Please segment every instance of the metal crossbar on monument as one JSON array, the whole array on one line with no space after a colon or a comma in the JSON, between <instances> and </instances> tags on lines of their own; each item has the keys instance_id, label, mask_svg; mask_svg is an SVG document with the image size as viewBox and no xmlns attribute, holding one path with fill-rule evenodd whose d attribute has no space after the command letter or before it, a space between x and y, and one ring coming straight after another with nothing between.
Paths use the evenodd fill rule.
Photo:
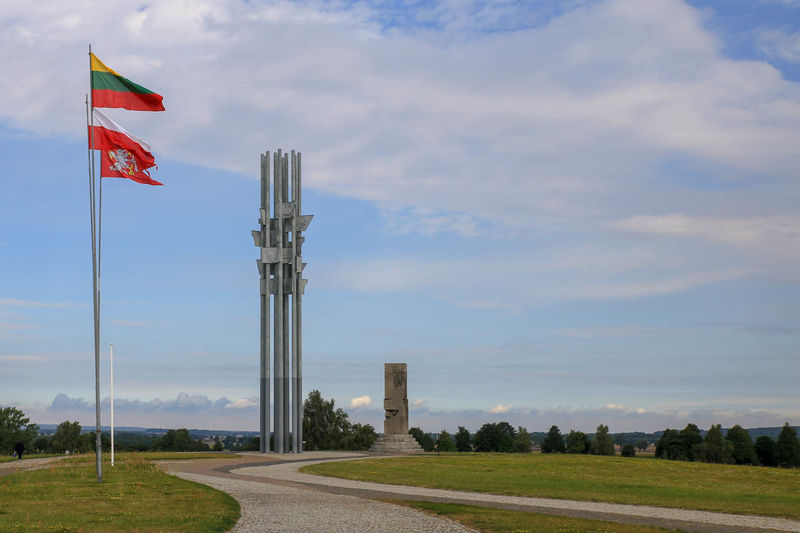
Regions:
<instances>
[{"instance_id":1,"label":"metal crossbar on monument","mask_svg":"<svg viewBox=\"0 0 800 533\"><path fill-rule=\"evenodd\" d=\"M303 233L308 227L313 215L301 215L301 154L293 150L289 153L278 150L271 159L269 151L261 155L261 203L259 223L260 229L252 231L255 246L260 248L261 257L257 261L260 278L260 452L270 451L269 381L270 375L270 296L273 304L274 380L274 451L278 453L302 453L302 299L307 281L301 277L306 264L302 262ZM270 188L272 174L272 193L274 217L270 217ZM290 428L292 436L290 450Z\"/></svg>"}]
</instances>

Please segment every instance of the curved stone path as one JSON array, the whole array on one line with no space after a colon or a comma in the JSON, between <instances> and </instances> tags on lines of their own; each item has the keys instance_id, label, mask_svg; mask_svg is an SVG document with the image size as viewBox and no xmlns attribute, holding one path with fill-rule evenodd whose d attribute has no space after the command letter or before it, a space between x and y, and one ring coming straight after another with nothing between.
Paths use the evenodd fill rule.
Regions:
<instances>
[{"instance_id":1,"label":"curved stone path","mask_svg":"<svg viewBox=\"0 0 800 533\"><path fill-rule=\"evenodd\" d=\"M373 501L368 498L449 502L641 525L651 525L687 531L730 533L735 532L764 532L769 531L800 532L800 520L634 505L508 496L363 482L298 473L299 467L324 461L366 458L364 454L325 452L310 452L301 456L268 454L250 454L223 464L216 460L161 462L162 468L181 477L210 485L232 494L242 505L242 518L233 532L278 531L451 531L456 532L471 531L458 524L403 507Z\"/></svg>"}]
</instances>

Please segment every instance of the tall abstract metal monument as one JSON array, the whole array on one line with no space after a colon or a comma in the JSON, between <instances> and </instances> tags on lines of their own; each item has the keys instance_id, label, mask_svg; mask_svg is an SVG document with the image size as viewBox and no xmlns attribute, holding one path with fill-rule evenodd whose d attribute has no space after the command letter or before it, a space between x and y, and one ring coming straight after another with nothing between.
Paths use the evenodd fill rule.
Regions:
<instances>
[{"instance_id":1,"label":"tall abstract metal monument","mask_svg":"<svg viewBox=\"0 0 800 533\"><path fill-rule=\"evenodd\" d=\"M273 302L274 381L274 451L278 453L302 453L302 421L303 417L302 396L302 299L307 281L301 277L306 264L302 262L303 233L308 227L313 215L301 215L301 154L292 150L289 154L278 150L270 160L270 151L261 155L261 185L260 230L251 230L255 246L259 247L261 255L257 262L260 278L260 452L270 451L269 381L270 375L270 294ZM270 161L272 169L274 217L270 218ZM290 429L292 436L290 450Z\"/></svg>"}]
</instances>

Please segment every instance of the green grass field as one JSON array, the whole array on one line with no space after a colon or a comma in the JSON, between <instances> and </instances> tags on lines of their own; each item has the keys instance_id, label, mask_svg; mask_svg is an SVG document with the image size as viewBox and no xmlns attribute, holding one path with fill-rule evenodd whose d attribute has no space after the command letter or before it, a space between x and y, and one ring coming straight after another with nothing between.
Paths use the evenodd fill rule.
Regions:
<instances>
[{"instance_id":1,"label":"green grass field","mask_svg":"<svg viewBox=\"0 0 800 533\"><path fill-rule=\"evenodd\" d=\"M28 532L49 531L65 533L138 531L211 532L228 531L240 517L239 503L226 493L163 473L142 456L116 459L114 468L105 462L103 472L104 483L97 483L94 465L56 463L48 468L18 473L0 478L0 532Z\"/></svg>"},{"instance_id":2,"label":"green grass field","mask_svg":"<svg viewBox=\"0 0 800 533\"><path fill-rule=\"evenodd\" d=\"M635 504L800 518L800 470L709 464L647 459L556 454L470 454L466 453L401 457L325 463L303 467L302 472L367 481L499 494Z\"/></svg>"},{"instance_id":3,"label":"green grass field","mask_svg":"<svg viewBox=\"0 0 800 533\"><path fill-rule=\"evenodd\" d=\"M620 524L596 520L562 517L543 514L503 510L456 504L424 502L399 502L405 505L433 514L448 518L484 533L654 533L672 531L664 528Z\"/></svg>"}]
</instances>

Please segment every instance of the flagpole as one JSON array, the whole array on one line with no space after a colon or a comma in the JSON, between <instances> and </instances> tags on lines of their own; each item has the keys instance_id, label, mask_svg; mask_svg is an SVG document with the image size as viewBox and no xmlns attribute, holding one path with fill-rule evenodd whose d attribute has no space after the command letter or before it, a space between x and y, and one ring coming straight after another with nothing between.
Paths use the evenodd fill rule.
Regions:
<instances>
[{"instance_id":1,"label":"flagpole","mask_svg":"<svg viewBox=\"0 0 800 533\"><path fill-rule=\"evenodd\" d=\"M112 468L114 465L114 454L115 450L114 443L114 388L113 359L113 342L110 345L110 418L111 456L111 461L110 461Z\"/></svg>"},{"instance_id":2,"label":"flagpole","mask_svg":"<svg viewBox=\"0 0 800 533\"><path fill-rule=\"evenodd\" d=\"M94 340L95 362L95 388L96 410L96 469L98 482L102 482L102 456L101 433L100 404L100 360L99 356L100 348L100 342L99 338L100 326L99 313L100 309L99 290L99 258L98 254L99 244L99 233L95 231L101 212L95 213L95 186L96 182L95 171L95 160L92 151L94 137L93 124L93 101L91 101L91 43L89 49L89 71L90 91L87 97L87 107L89 111L89 146L90 168L90 205L92 240L93 302L94 316Z\"/></svg>"}]
</instances>

